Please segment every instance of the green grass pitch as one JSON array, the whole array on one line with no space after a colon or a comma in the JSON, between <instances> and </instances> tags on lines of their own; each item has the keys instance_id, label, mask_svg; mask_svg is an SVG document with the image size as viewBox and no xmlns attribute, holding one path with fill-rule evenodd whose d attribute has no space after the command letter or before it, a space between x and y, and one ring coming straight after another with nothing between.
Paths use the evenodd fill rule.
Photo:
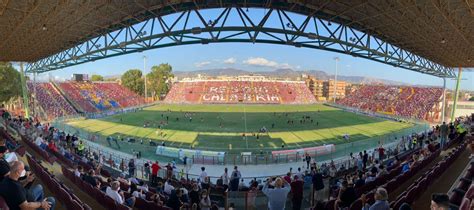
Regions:
<instances>
[{"instance_id":1,"label":"green grass pitch","mask_svg":"<svg viewBox=\"0 0 474 210\"><path fill-rule=\"evenodd\" d=\"M296 148L318 146L325 144L340 144L345 142L341 135L349 134L352 142L398 132L410 128L414 124L386 120L355 114L321 104L311 105L246 105L242 104L230 105L172 105L162 104L150 107L137 112L117 115L99 119L91 119L67 122L78 130L94 133L103 136L132 136L138 139L154 140L160 143L165 140L167 146L186 148L197 148L203 150L224 151L235 153L246 151L256 151L280 149L282 144L287 148ZM258 140L256 135L262 127L266 127L269 132L260 134ZM311 117L302 122L303 116ZM149 123L149 127L144 127L145 123ZM162 129L157 129L161 123ZM245 132L246 137L242 137Z\"/></svg>"}]
</instances>

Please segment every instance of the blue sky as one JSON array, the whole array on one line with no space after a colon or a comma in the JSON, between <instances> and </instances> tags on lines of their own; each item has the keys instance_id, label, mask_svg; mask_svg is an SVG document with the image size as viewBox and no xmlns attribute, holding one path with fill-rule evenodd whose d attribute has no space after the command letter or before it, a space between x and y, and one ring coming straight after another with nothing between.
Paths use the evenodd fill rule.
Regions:
<instances>
[{"instance_id":1,"label":"blue sky","mask_svg":"<svg viewBox=\"0 0 474 210\"><path fill-rule=\"evenodd\" d=\"M364 76L398 81L413 84L442 86L443 82L440 78L422 74L365 59L327 51L279 45L239 43L218 43L206 45L188 45L164 48L100 60L51 72L52 76L62 79L69 79L73 73L79 73L109 75L117 75L134 68L143 69L143 55L147 56L147 63L148 71L151 66L166 62L173 66L173 70L182 71L217 68L235 68L253 71L268 71L278 68L292 68L296 70L321 70L333 75L336 67L333 58L337 56L340 58L339 67L339 74L350 76ZM460 88L474 91L474 72L466 72ZM215 20L220 13L220 9L202 10L201 15L207 20ZM246 14L258 21L265 14L264 10L250 8ZM238 25L240 20L232 9L226 26L233 25ZM280 23L275 13L270 18L266 27L274 27ZM202 23L192 14L188 28L196 26L202 27ZM288 14L297 26L304 20L303 16L295 14ZM170 25L177 19L178 14L164 16L165 21ZM450 80L446 83L448 88L454 88L455 82ZM183 21L176 24L177 29L181 27ZM48 73L39 76L47 79ZM336 23L331 25L336 28ZM141 23L136 26L144 25ZM158 30L156 26L154 30Z\"/></svg>"},{"instance_id":2,"label":"blue sky","mask_svg":"<svg viewBox=\"0 0 474 210\"><path fill-rule=\"evenodd\" d=\"M321 70L334 75L335 67L334 57L340 57L339 74L350 76L364 76L398 81L412 84L442 86L443 80L439 78L380 63L362 58L358 58L328 51L267 44L227 43L217 43L219 44L178 46L153 50L96 61L51 72L51 76L63 79L69 79L73 73L79 73L109 75L117 75L134 68L143 70L143 55L147 56L147 69L154 65L162 63L170 63L175 71L185 71L216 68L235 68L253 71L270 71L277 68L292 68L296 70ZM474 72L464 72L460 88L474 91ZM454 88L455 82L450 80L446 83L448 88ZM38 76L44 78L50 76L46 73Z\"/></svg>"}]
</instances>

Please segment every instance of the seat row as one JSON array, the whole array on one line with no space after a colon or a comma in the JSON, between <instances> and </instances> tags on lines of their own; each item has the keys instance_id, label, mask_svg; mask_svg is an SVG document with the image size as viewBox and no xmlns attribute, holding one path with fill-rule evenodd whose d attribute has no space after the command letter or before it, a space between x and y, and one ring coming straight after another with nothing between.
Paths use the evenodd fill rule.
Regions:
<instances>
[{"instance_id":1,"label":"seat row","mask_svg":"<svg viewBox=\"0 0 474 210\"><path fill-rule=\"evenodd\" d=\"M58 180L47 170L33 158L29 155L27 155L28 164L30 168L34 173L46 186L52 193L56 195L59 200L65 205L68 210L91 210L92 208L88 206L88 205L84 203L73 193L71 189L67 187L62 183Z\"/></svg>"},{"instance_id":2,"label":"seat row","mask_svg":"<svg viewBox=\"0 0 474 210\"><path fill-rule=\"evenodd\" d=\"M395 201L391 202L391 208L397 209L404 203L412 204L418 197L420 195L438 178L443 174L446 170L458 157L464 150L466 144L461 144L454 149L448 156L444 157L444 159L433 166L426 172L409 186L409 187L398 196Z\"/></svg>"}]
</instances>

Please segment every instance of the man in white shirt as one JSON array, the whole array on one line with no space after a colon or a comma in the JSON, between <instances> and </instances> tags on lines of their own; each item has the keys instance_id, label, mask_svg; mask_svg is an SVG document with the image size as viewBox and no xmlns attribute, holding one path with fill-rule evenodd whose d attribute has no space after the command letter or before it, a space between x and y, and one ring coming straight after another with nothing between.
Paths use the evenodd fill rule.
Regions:
<instances>
[{"instance_id":1,"label":"man in white shirt","mask_svg":"<svg viewBox=\"0 0 474 210\"><path fill-rule=\"evenodd\" d=\"M135 203L135 197L131 197L125 200L124 197L123 192L119 192L120 187L120 183L118 181L114 181L111 183L111 187L107 187L106 190L106 195L113 199L115 201L120 204L124 204L132 208L134 208L133 207Z\"/></svg>"},{"instance_id":2,"label":"man in white shirt","mask_svg":"<svg viewBox=\"0 0 474 210\"><path fill-rule=\"evenodd\" d=\"M166 194L171 195L172 190L176 189L170 184L170 180L167 180L164 185L164 190L163 190Z\"/></svg>"},{"instance_id":3,"label":"man in white shirt","mask_svg":"<svg viewBox=\"0 0 474 210\"><path fill-rule=\"evenodd\" d=\"M225 167L224 172L221 176L222 181L223 185L228 186L229 184L229 180L228 169L226 168Z\"/></svg>"},{"instance_id":4,"label":"man in white shirt","mask_svg":"<svg viewBox=\"0 0 474 210\"><path fill-rule=\"evenodd\" d=\"M42 142L43 144L42 134L41 134L36 138L35 143L37 146L41 146Z\"/></svg>"},{"instance_id":5,"label":"man in white shirt","mask_svg":"<svg viewBox=\"0 0 474 210\"><path fill-rule=\"evenodd\" d=\"M207 173L205 171L205 167L201 167L202 173L200 175L200 181L202 182L206 182Z\"/></svg>"}]
</instances>

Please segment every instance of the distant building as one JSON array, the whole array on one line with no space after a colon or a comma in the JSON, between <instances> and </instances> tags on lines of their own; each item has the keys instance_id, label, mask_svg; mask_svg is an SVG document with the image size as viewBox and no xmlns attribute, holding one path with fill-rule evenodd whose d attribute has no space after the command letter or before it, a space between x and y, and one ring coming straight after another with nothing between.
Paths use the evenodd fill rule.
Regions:
<instances>
[{"instance_id":1,"label":"distant building","mask_svg":"<svg viewBox=\"0 0 474 210\"><path fill-rule=\"evenodd\" d=\"M323 81L323 97L326 97L328 101L331 101L333 99L334 95L334 91L336 91L336 99L340 99L345 97L347 89L346 91L347 86L350 86L350 83L343 81L337 81L337 83L335 86L335 81L333 80Z\"/></svg>"},{"instance_id":2,"label":"distant building","mask_svg":"<svg viewBox=\"0 0 474 210\"><path fill-rule=\"evenodd\" d=\"M308 88L315 97L317 101L326 101L327 98L323 96L323 85L324 81L320 80L317 80L315 77L307 75L302 75L302 77L304 80Z\"/></svg>"}]
</instances>

